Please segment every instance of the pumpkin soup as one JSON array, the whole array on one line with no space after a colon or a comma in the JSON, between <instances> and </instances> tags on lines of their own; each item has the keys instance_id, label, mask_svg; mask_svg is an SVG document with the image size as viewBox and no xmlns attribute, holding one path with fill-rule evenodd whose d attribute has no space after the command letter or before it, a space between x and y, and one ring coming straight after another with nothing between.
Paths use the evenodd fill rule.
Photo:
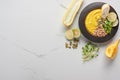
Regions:
<instances>
[{"instance_id":1,"label":"pumpkin soup","mask_svg":"<svg viewBox=\"0 0 120 80\"><path fill-rule=\"evenodd\" d=\"M90 34L94 34L95 29L97 28L98 22L98 21L101 17L101 11L102 13L101 9L97 9L92 11L87 15L85 22L86 28Z\"/></svg>"}]
</instances>

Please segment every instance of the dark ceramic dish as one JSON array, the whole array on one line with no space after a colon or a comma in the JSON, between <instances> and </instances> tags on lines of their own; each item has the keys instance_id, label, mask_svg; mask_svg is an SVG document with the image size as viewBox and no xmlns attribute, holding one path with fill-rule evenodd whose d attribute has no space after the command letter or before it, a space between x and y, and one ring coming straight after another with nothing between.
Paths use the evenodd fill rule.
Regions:
<instances>
[{"instance_id":1,"label":"dark ceramic dish","mask_svg":"<svg viewBox=\"0 0 120 80\"><path fill-rule=\"evenodd\" d=\"M81 32L83 35L84 36L89 40L93 42L100 43L105 42L113 38L115 35L118 29L119 25L119 23L116 27L112 28L112 29L111 33L107 35L104 37L96 37L91 35L87 30L85 26L85 21L86 17L88 14L90 12L95 9L100 9L101 8L103 4L106 4L102 2L95 2L88 5L88 6L84 8L80 15L79 20L78 24L79 22L79 27L81 31ZM114 8L110 6L110 12L115 12L117 14ZM117 18L119 22L118 14L117 17Z\"/></svg>"}]
</instances>

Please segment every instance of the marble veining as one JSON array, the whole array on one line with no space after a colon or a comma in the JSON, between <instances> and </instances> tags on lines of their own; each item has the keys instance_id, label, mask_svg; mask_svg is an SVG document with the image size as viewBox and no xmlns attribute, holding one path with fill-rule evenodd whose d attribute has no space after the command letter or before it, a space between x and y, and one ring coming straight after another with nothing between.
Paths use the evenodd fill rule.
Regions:
<instances>
[{"instance_id":1,"label":"marble veining","mask_svg":"<svg viewBox=\"0 0 120 80\"><path fill-rule=\"evenodd\" d=\"M120 58L120 50L115 60L111 62L105 57L104 52L106 46L113 41L119 38L120 38L119 33L120 35L120 28L115 36L112 40L105 44L98 45L100 48L99 56L95 59L91 61L86 63L82 63L81 56L81 49L88 40L86 40L82 35L80 39L79 48L75 50L73 50L65 49L64 43L66 42L65 38L64 37L64 27L61 22L62 17L64 13L67 8L67 4L71 2L71 0L46 0L48 1L42 0L11 0L13 1L7 0L1 0L0 3L0 15L0 68L0 80L97 80L116 80L120 78L119 74L120 74L119 64ZM119 16L120 11L119 6L120 1L118 0L105 0L101 2L106 2L111 4L116 10ZM80 11L87 5L92 2L102 1L100 0L85 0L85 1ZM79 12L72 26L78 27L78 24Z\"/></svg>"}]
</instances>

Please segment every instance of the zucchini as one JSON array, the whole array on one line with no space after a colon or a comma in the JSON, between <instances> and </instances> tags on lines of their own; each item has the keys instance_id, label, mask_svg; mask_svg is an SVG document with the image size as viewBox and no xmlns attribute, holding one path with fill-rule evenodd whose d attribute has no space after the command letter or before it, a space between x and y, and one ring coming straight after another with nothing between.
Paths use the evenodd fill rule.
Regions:
<instances>
[{"instance_id":1,"label":"zucchini","mask_svg":"<svg viewBox=\"0 0 120 80\"><path fill-rule=\"evenodd\" d=\"M107 18L110 22L115 22L117 18L117 17L116 13L112 12L110 12Z\"/></svg>"},{"instance_id":2,"label":"zucchini","mask_svg":"<svg viewBox=\"0 0 120 80\"><path fill-rule=\"evenodd\" d=\"M62 23L63 21L64 26L69 27L71 26L80 8L84 0L72 0L72 1L65 13L63 17Z\"/></svg>"}]
</instances>

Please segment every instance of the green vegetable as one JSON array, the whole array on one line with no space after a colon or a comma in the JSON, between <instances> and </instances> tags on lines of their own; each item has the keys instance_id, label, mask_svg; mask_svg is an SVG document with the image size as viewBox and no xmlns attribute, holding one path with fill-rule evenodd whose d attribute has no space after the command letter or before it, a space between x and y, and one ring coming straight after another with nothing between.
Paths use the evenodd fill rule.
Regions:
<instances>
[{"instance_id":1,"label":"green vegetable","mask_svg":"<svg viewBox=\"0 0 120 80\"><path fill-rule=\"evenodd\" d=\"M82 57L83 61L88 61L98 56L97 52L99 51L99 48L95 45L90 42L88 42L83 48L82 46L82 50L83 52Z\"/></svg>"},{"instance_id":2,"label":"green vegetable","mask_svg":"<svg viewBox=\"0 0 120 80\"><path fill-rule=\"evenodd\" d=\"M105 20L103 27L106 32L107 33L111 33L112 28L113 24L113 23L108 20Z\"/></svg>"}]
</instances>

